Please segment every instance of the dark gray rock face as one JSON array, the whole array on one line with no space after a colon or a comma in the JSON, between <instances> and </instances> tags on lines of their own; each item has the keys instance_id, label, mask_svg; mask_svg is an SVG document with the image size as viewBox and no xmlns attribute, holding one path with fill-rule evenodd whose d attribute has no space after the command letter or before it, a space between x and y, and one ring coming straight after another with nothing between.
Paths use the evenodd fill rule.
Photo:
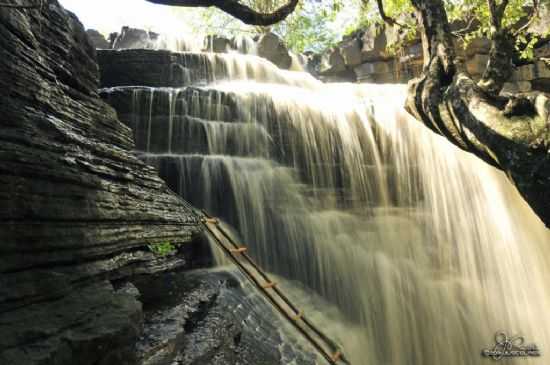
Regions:
<instances>
[{"instance_id":1,"label":"dark gray rock face","mask_svg":"<svg viewBox=\"0 0 550 365\"><path fill-rule=\"evenodd\" d=\"M0 334L0 364L131 364L134 344L141 329L141 304L127 292L117 292L108 281L142 274L192 267L196 248L192 243L200 232L197 217L189 206L169 190L154 170L136 158L131 152L134 146L130 129L119 122L113 109L100 100L97 94L98 72L94 49L79 21L53 0L41 10L20 10L0 8L0 157ZM170 241L178 250L163 257L151 253L147 245Z\"/></svg>"}]
</instances>

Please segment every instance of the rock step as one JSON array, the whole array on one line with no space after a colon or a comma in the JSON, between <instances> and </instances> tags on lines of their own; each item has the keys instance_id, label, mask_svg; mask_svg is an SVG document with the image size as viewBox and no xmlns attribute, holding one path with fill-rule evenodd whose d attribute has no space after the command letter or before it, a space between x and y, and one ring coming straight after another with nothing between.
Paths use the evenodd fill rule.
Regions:
<instances>
[{"instance_id":1,"label":"rock step","mask_svg":"<svg viewBox=\"0 0 550 365\"><path fill-rule=\"evenodd\" d=\"M326 134L313 135L314 143L304 138L299 121L295 121L293 115L278 109L269 95L253 94L244 96L229 92L192 86L181 88L120 87L103 89L100 94L118 110L121 118L134 132L138 153L146 152L147 162L158 168L162 177L172 189L181 193L181 173L185 173L182 163L192 159L207 158L209 154L224 155L228 158L254 157L267 158L293 169L302 182L314 185L318 188L331 188L339 190L342 200L350 201L352 187L344 167L347 156L340 147L338 131L332 129L329 121L323 127L323 120L319 120L319 126L326 129ZM365 163L361 165L365 174L382 174L391 186L391 201L402 201L402 195L394 182L399 172L392 166L376 167L375 158L365 150ZM328 155L318 156L307 148L312 144L322 144L327 142L327 134L334 147ZM248 123L241 122L238 117L243 111L244 100L252 105L266 105L258 114L247 114ZM184 166L198 175L201 170L201 164ZM377 187L369 187L372 197L377 195L371 192ZM361 138L368 138L367 134L362 134ZM411 171L411 179L416 177ZM364 145L371 143L366 140Z\"/></svg>"},{"instance_id":2,"label":"rock step","mask_svg":"<svg viewBox=\"0 0 550 365\"><path fill-rule=\"evenodd\" d=\"M138 114L145 118L152 116L156 117L174 115L187 115L209 120L232 122L238 118L237 105L237 100L234 94L214 89L209 89L193 86L178 88L156 88L132 86L128 87L122 87L104 88L99 91L101 97L117 110L119 117ZM127 125L127 121L121 118Z\"/></svg>"},{"instance_id":3,"label":"rock step","mask_svg":"<svg viewBox=\"0 0 550 365\"><path fill-rule=\"evenodd\" d=\"M137 85L158 87L167 86L183 86L201 82L205 83L213 80L215 76L213 63L207 54L193 53L175 53L165 50L137 49L126 49L122 50L97 50L97 56L100 69L100 87L125 86L133 86ZM222 70L218 68L217 71L221 74Z\"/></svg>"},{"instance_id":4,"label":"rock step","mask_svg":"<svg viewBox=\"0 0 550 365\"><path fill-rule=\"evenodd\" d=\"M293 72L278 68L275 64L262 57L232 53L190 52L173 52L165 50L137 49L111 50L104 50L98 49L97 54L101 74L100 81L101 88L119 86L179 87L194 85L205 85L209 83L230 80L251 80L259 82L283 84L287 85L317 87L319 82L310 75L302 72Z\"/></svg>"},{"instance_id":5,"label":"rock step","mask_svg":"<svg viewBox=\"0 0 550 365\"><path fill-rule=\"evenodd\" d=\"M252 123L233 123L212 121L185 115L183 116L175 116L171 118L167 116L155 116L144 119L139 116L123 117L132 121L136 142L136 151L150 153L172 153L179 154L188 153L237 155L244 156L266 156L273 145L263 126Z\"/></svg>"}]
</instances>

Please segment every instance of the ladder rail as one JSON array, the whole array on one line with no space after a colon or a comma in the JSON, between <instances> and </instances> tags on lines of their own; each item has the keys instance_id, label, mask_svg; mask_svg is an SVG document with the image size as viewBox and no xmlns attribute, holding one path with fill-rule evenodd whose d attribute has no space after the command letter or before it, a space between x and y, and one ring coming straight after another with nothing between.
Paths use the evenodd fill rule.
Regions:
<instances>
[{"instance_id":1,"label":"ladder rail","mask_svg":"<svg viewBox=\"0 0 550 365\"><path fill-rule=\"evenodd\" d=\"M332 351L337 351L341 349L333 340L329 338L321 331L302 313L300 317L304 323L330 346ZM254 268L266 282L271 282L269 276L263 272L263 271L249 255L245 252L241 253L241 254L249 264L251 264ZM301 312L290 300L282 291L277 285L273 289L285 303L288 306L297 314ZM236 243L234 242L224 228L218 225L217 228L235 248L241 247ZM349 363L342 353L340 357L344 363Z\"/></svg>"},{"instance_id":2,"label":"ladder rail","mask_svg":"<svg viewBox=\"0 0 550 365\"><path fill-rule=\"evenodd\" d=\"M274 296L270 294L245 266L233 255L231 253L221 242L218 242L219 245L228 255L233 262L240 270L269 301L278 311L281 314L290 321L293 325L314 347L329 363L334 364L333 357L329 354L326 351L316 340L299 325L298 322L292 320L292 316L280 306ZM208 231L215 237L217 241L220 239L215 235L214 231L207 227Z\"/></svg>"},{"instance_id":3,"label":"ladder rail","mask_svg":"<svg viewBox=\"0 0 550 365\"><path fill-rule=\"evenodd\" d=\"M303 312L299 310L281 290L246 252L242 245L238 245L231 237L225 229L219 225L217 220L203 211L205 218L201 222L205 229L214 239L217 244L247 278L268 300L314 347L330 364L337 364L339 361L349 365L350 363L343 354L339 346L321 331L308 319L304 316ZM268 285L262 284L251 271L238 258L236 254L243 258L259 275ZM285 310L269 290L272 290L295 314L291 314ZM331 355L306 329L307 328L312 331L324 342L332 353ZM300 326L300 319L306 326L306 328ZM232 247L227 247L224 241L228 242Z\"/></svg>"}]
</instances>

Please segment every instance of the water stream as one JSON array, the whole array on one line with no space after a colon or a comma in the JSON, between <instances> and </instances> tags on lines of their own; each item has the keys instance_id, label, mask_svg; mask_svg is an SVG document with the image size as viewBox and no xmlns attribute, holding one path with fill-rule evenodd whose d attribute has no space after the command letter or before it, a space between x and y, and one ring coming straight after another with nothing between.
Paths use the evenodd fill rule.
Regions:
<instances>
[{"instance_id":1,"label":"water stream","mask_svg":"<svg viewBox=\"0 0 550 365\"><path fill-rule=\"evenodd\" d=\"M285 287L329 334L338 338L354 365L475 365L493 362L480 356L481 350L495 346L494 336L497 331L524 336L527 343L536 343L543 357L508 359L507 364L548 364L545 355L550 345L550 234L502 173L429 131L403 111L405 85L345 84L322 84L305 73L282 71L255 56L206 54L204 72L212 75L198 87L133 89L132 120L138 151L148 163L157 166L169 184L191 203L225 219L249 247L250 254L266 269L285 279Z\"/></svg>"}]
</instances>

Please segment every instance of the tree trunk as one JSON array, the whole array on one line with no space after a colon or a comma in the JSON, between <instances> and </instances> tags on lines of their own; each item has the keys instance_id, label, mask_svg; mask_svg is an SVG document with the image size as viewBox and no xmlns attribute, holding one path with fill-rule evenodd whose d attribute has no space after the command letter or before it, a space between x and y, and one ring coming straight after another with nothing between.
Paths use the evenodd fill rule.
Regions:
<instances>
[{"instance_id":1,"label":"tree trunk","mask_svg":"<svg viewBox=\"0 0 550 365\"><path fill-rule=\"evenodd\" d=\"M476 155L488 163L504 171L545 224L550 227L550 100L544 94L532 95L528 97L518 96L503 97L498 94L511 73L511 51L508 34L500 29L493 29L490 60L481 81L477 84L465 74L456 70L454 51L447 18L442 0L411 0L416 10L421 29L424 52L424 71L420 78L410 81L406 108L415 117L435 132L445 137L459 147Z\"/></svg>"}]
</instances>

